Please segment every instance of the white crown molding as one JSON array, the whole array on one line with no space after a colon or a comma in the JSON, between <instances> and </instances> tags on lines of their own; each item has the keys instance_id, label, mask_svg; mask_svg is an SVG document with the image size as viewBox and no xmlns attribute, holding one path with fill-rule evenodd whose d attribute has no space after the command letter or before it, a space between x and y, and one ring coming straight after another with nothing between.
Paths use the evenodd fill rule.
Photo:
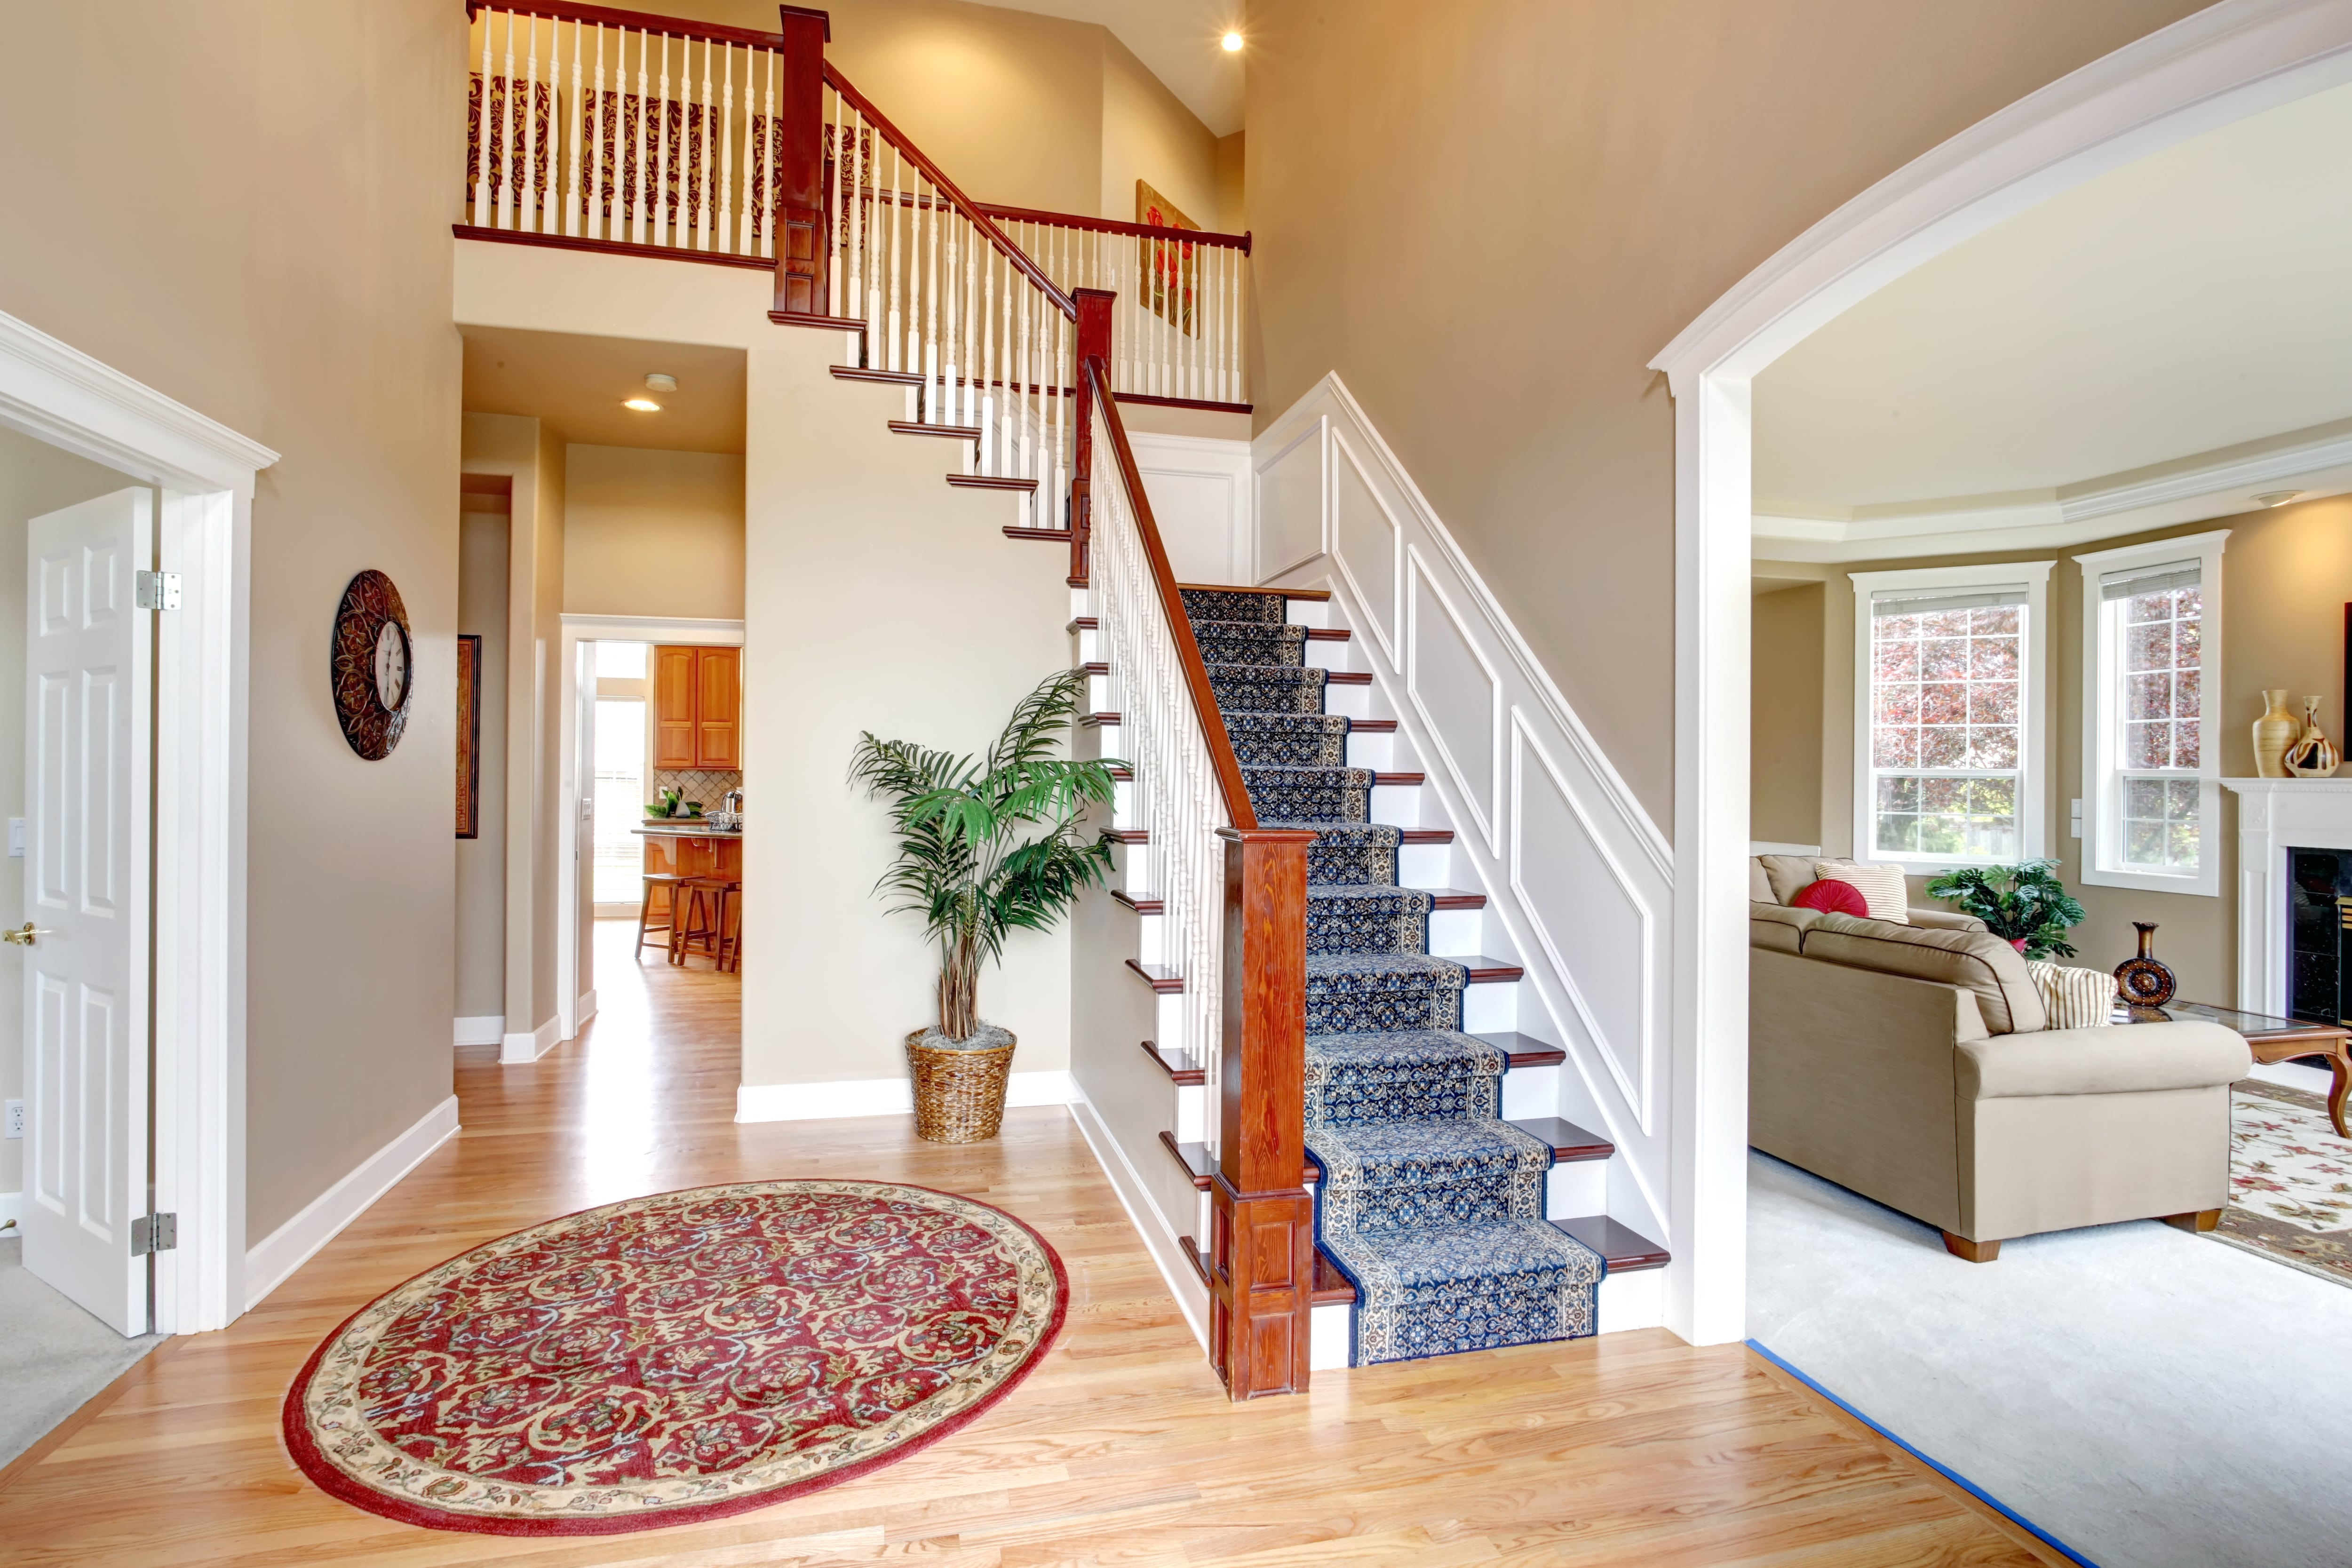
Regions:
<instances>
[{"instance_id":1,"label":"white crown molding","mask_svg":"<svg viewBox=\"0 0 2352 1568\"><path fill-rule=\"evenodd\" d=\"M173 488L235 490L250 494L255 471L277 463L278 454L5 312L0 312L0 423L131 476Z\"/></svg>"}]
</instances>

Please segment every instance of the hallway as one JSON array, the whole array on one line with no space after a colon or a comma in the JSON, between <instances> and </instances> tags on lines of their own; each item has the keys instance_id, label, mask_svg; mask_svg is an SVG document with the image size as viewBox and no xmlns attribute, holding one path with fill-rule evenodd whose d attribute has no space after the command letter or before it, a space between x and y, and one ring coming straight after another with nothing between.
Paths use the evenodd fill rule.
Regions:
<instances>
[{"instance_id":1,"label":"hallway","mask_svg":"<svg viewBox=\"0 0 2352 1568\"><path fill-rule=\"evenodd\" d=\"M1585 1563L2029 1563L2046 1561L1958 1492L1735 1346L1692 1351L1661 1331L1318 1375L1308 1396L1229 1405L1087 1146L1061 1109L1014 1110L998 1142L958 1149L918 1142L906 1119L738 1125L731 1120L738 1071L734 977L628 961L629 922L597 929L601 1015L581 1038L531 1066L499 1068L489 1048L459 1052L463 1132L226 1332L175 1341L127 1374L114 1397L0 1482L0 1537L10 1563L73 1564L613 1563L718 1564L865 1562L918 1552L940 1564ZM975 1194L1030 1221L1064 1257L1073 1294L1065 1334L1040 1372L971 1427L880 1472L736 1519L639 1535L522 1540L418 1531L358 1511L313 1489L286 1458L278 1426L286 1385L316 1342L374 1294L467 1247L545 1217L640 1193L788 1174L896 1180Z\"/></svg>"}]
</instances>

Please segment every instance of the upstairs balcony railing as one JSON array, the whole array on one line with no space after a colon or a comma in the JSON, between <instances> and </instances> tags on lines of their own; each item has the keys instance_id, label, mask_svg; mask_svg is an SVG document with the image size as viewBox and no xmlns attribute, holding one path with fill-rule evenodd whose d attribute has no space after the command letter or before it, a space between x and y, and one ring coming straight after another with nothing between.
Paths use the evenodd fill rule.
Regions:
<instances>
[{"instance_id":1,"label":"upstairs balcony railing","mask_svg":"<svg viewBox=\"0 0 2352 1568\"><path fill-rule=\"evenodd\" d=\"M779 310L864 322L867 366L924 375L924 418L990 430L982 472L1046 481L1066 471L1077 368L1066 333L1072 291L1084 287L1117 293L1108 360L1113 390L1129 400L1240 409L1248 404L1242 348L1250 238L977 203L952 185L823 55L828 27L824 13L781 5L782 31L769 33L553 0L502 6L469 0L467 158L460 234L777 269ZM1044 303L1065 322L1059 343Z\"/></svg>"}]
</instances>

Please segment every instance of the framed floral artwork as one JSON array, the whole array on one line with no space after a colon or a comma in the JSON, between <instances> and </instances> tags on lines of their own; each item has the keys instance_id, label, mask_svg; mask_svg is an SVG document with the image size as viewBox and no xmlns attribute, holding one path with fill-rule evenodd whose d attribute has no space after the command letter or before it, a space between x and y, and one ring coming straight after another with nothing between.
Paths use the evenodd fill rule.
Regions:
<instances>
[{"instance_id":1,"label":"framed floral artwork","mask_svg":"<svg viewBox=\"0 0 2352 1568\"><path fill-rule=\"evenodd\" d=\"M1199 247L1176 240L1143 239L1139 242L1139 298L1144 307L1188 336L1195 333L1194 311L1198 273ZM1150 226L1198 232L1202 228L1141 179L1137 180L1137 223Z\"/></svg>"}]
</instances>

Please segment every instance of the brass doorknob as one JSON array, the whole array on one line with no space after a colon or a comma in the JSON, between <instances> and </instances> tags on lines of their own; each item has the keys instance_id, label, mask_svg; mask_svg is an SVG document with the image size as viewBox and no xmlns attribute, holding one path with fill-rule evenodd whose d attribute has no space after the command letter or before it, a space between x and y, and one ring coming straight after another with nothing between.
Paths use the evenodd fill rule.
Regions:
<instances>
[{"instance_id":1,"label":"brass doorknob","mask_svg":"<svg viewBox=\"0 0 2352 1568\"><path fill-rule=\"evenodd\" d=\"M29 947L35 945L37 938L50 933L47 930L36 927L28 921L21 928L0 931L0 939L11 944Z\"/></svg>"}]
</instances>

